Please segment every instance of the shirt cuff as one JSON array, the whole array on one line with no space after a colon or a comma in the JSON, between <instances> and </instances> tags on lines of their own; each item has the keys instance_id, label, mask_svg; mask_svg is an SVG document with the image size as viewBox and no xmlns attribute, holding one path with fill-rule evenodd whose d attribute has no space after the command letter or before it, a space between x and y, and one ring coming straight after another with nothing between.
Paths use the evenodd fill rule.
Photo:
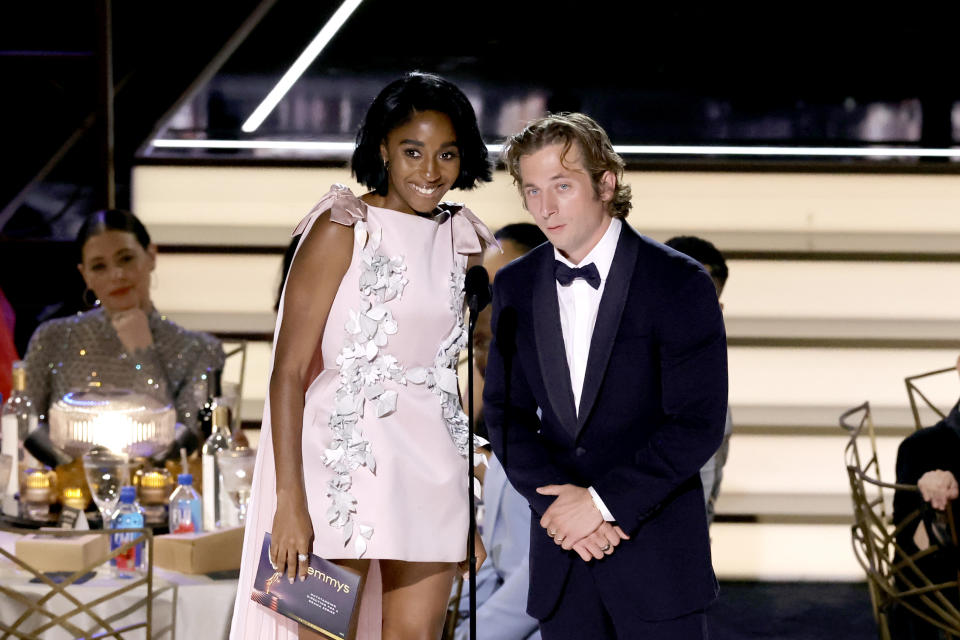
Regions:
<instances>
[{"instance_id":1,"label":"shirt cuff","mask_svg":"<svg viewBox=\"0 0 960 640\"><path fill-rule=\"evenodd\" d=\"M600 512L605 521L611 522L616 520L612 514L608 509L593 487L591 485L588 490L596 507Z\"/></svg>"}]
</instances>

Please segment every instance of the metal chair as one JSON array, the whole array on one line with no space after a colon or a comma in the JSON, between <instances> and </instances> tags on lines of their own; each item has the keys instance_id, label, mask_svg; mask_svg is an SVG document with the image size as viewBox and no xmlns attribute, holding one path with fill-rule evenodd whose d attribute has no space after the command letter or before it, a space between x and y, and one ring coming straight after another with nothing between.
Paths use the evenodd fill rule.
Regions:
<instances>
[{"instance_id":1,"label":"metal chair","mask_svg":"<svg viewBox=\"0 0 960 640\"><path fill-rule=\"evenodd\" d=\"M29 596L7 584L0 584L0 597L7 598L24 609L14 621L0 620L0 639L15 638L30 640L43 637L43 633L60 628L75 638L145 638L153 640L166 636L174 640L175 631L177 588L175 584L155 584L153 569L153 535L151 529L126 529L125 533L132 533L136 536L104 557L56 582L43 572L25 562L6 549L0 548L0 554L47 587L48 591L38 598ZM89 600L85 600L82 587L76 584L83 576L105 565L137 544L143 544L147 555L146 568L142 575L130 579L121 586ZM154 604L158 596L168 591L172 593L172 606L169 624L159 628L154 617ZM76 531L72 530L40 530L29 532L35 535L64 536L111 535L111 530ZM131 604L121 597L126 595L141 596L133 590L144 590L145 594ZM142 609L143 621L128 623L122 622ZM106 614L101 612L115 602L115 609ZM22 534L23 530L3 528L3 531ZM92 621L93 625L85 629L81 625L90 624L87 620ZM67 610L62 612L65 599Z\"/></svg>"},{"instance_id":2,"label":"metal chair","mask_svg":"<svg viewBox=\"0 0 960 640\"><path fill-rule=\"evenodd\" d=\"M460 602L464 586L464 581L463 576L458 573L455 579L453 593L448 602L443 631L441 636L441 640L452 640L454 637L455 630L460 621Z\"/></svg>"},{"instance_id":3,"label":"metal chair","mask_svg":"<svg viewBox=\"0 0 960 640\"><path fill-rule=\"evenodd\" d=\"M935 413L941 419L946 418L946 413L938 407L927 396L917 385L916 381L928 378L950 372L956 373L956 367L949 367L907 377L905 380L906 387L914 422L915 429L920 430L924 425L920 413L920 406L924 405ZM923 401L923 405L918 404L918 398Z\"/></svg>"},{"instance_id":4,"label":"metal chair","mask_svg":"<svg viewBox=\"0 0 960 640\"><path fill-rule=\"evenodd\" d=\"M917 564L934 553L951 554L953 550L944 545L932 543L927 549L910 554L896 541L899 534L914 530L923 523L923 509L918 509L904 518L902 522L893 524L892 506L894 491L918 491L917 486L883 482L880 478L875 429L868 402L843 413L839 422L851 435L845 450L845 460L853 501L855 523L852 528L852 541L855 557L865 572L880 639L891 640L890 613L894 607L902 608L952 637L960 637L960 612L956 604L958 580L934 583ZM945 511L954 550L958 542L952 515L952 504ZM864 451L861 443L864 438L869 441L869 450Z\"/></svg>"}]
</instances>

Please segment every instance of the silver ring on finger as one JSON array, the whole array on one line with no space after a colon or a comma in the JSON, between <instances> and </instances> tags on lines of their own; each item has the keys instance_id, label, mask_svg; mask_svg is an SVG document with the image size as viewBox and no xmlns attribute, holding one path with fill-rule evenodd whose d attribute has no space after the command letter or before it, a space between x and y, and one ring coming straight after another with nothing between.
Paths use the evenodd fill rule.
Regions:
<instances>
[{"instance_id":1,"label":"silver ring on finger","mask_svg":"<svg viewBox=\"0 0 960 640\"><path fill-rule=\"evenodd\" d=\"M603 546L599 548L602 552L606 552L607 551L611 548L611 544L609 543L608 543Z\"/></svg>"},{"instance_id":2,"label":"silver ring on finger","mask_svg":"<svg viewBox=\"0 0 960 640\"><path fill-rule=\"evenodd\" d=\"M298 553L297 556L298 561L302 562L306 562L307 561L309 557L307 554L303 553Z\"/></svg>"}]
</instances>

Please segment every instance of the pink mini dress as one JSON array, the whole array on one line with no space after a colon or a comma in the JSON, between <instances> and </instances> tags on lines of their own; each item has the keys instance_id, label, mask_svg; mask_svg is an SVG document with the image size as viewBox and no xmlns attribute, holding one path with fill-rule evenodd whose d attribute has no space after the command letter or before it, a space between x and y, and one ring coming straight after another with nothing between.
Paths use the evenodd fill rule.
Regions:
<instances>
[{"instance_id":1,"label":"pink mini dress","mask_svg":"<svg viewBox=\"0 0 960 640\"><path fill-rule=\"evenodd\" d=\"M460 404L456 366L467 339L463 287L468 256L483 252L483 242L497 243L488 229L468 208L443 202L432 219L367 205L342 185L334 185L293 232L305 238L320 215L329 209L331 222L354 227L353 255L330 310L321 341L323 368L306 390L302 437L303 471L314 535L313 553L327 559L372 559L362 599L357 638L380 638L380 601L379 559L457 563L465 559L468 522L467 481L467 419ZM276 504L269 396L265 406L245 535L237 598L230 639L296 639L299 625L249 600L265 532L271 530ZM274 344L283 316L284 300L282 295Z\"/></svg>"}]
</instances>

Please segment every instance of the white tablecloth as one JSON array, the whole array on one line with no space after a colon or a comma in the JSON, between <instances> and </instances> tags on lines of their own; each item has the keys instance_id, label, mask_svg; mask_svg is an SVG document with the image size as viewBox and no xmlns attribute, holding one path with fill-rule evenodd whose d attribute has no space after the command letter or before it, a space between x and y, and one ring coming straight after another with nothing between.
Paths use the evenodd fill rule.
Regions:
<instances>
[{"instance_id":1,"label":"white tablecloth","mask_svg":"<svg viewBox=\"0 0 960 640\"><path fill-rule=\"evenodd\" d=\"M215 580L203 575L190 575L154 568L154 590L172 584L177 588L158 595L153 606L153 629L157 630L170 624L175 596L176 602L175 640L209 639L214 640L227 637L237 586L237 580ZM45 584L29 582L33 576L4 557L0 556L0 583L36 601L50 591ZM82 602L90 602L129 582L113 576L110 567L101 567L93 578L83 584L70 586L67 591ZM145 595L146 587L142 586L121 596L103 603L95 608L96 614L106 617L131 605ZM26 608L21 604L0 594L0 620L10 626ZM59 594L47 603L46 608L60 615L76 607ZM0 530L0 547L13 553L18 535ZM57 640L74 638L62 628L56 627L41 635L42 640ZM83 613L70 619L72 623L85 630L96 624ZM114 622L115 627L144 620L144 609L139 609L122 622ZM48 620L34 615L28 627L21 627L21 631L28 631L41 625ZM140 630L123 637L144 638L144 632Z\"/></svg>"}]
</instances>

